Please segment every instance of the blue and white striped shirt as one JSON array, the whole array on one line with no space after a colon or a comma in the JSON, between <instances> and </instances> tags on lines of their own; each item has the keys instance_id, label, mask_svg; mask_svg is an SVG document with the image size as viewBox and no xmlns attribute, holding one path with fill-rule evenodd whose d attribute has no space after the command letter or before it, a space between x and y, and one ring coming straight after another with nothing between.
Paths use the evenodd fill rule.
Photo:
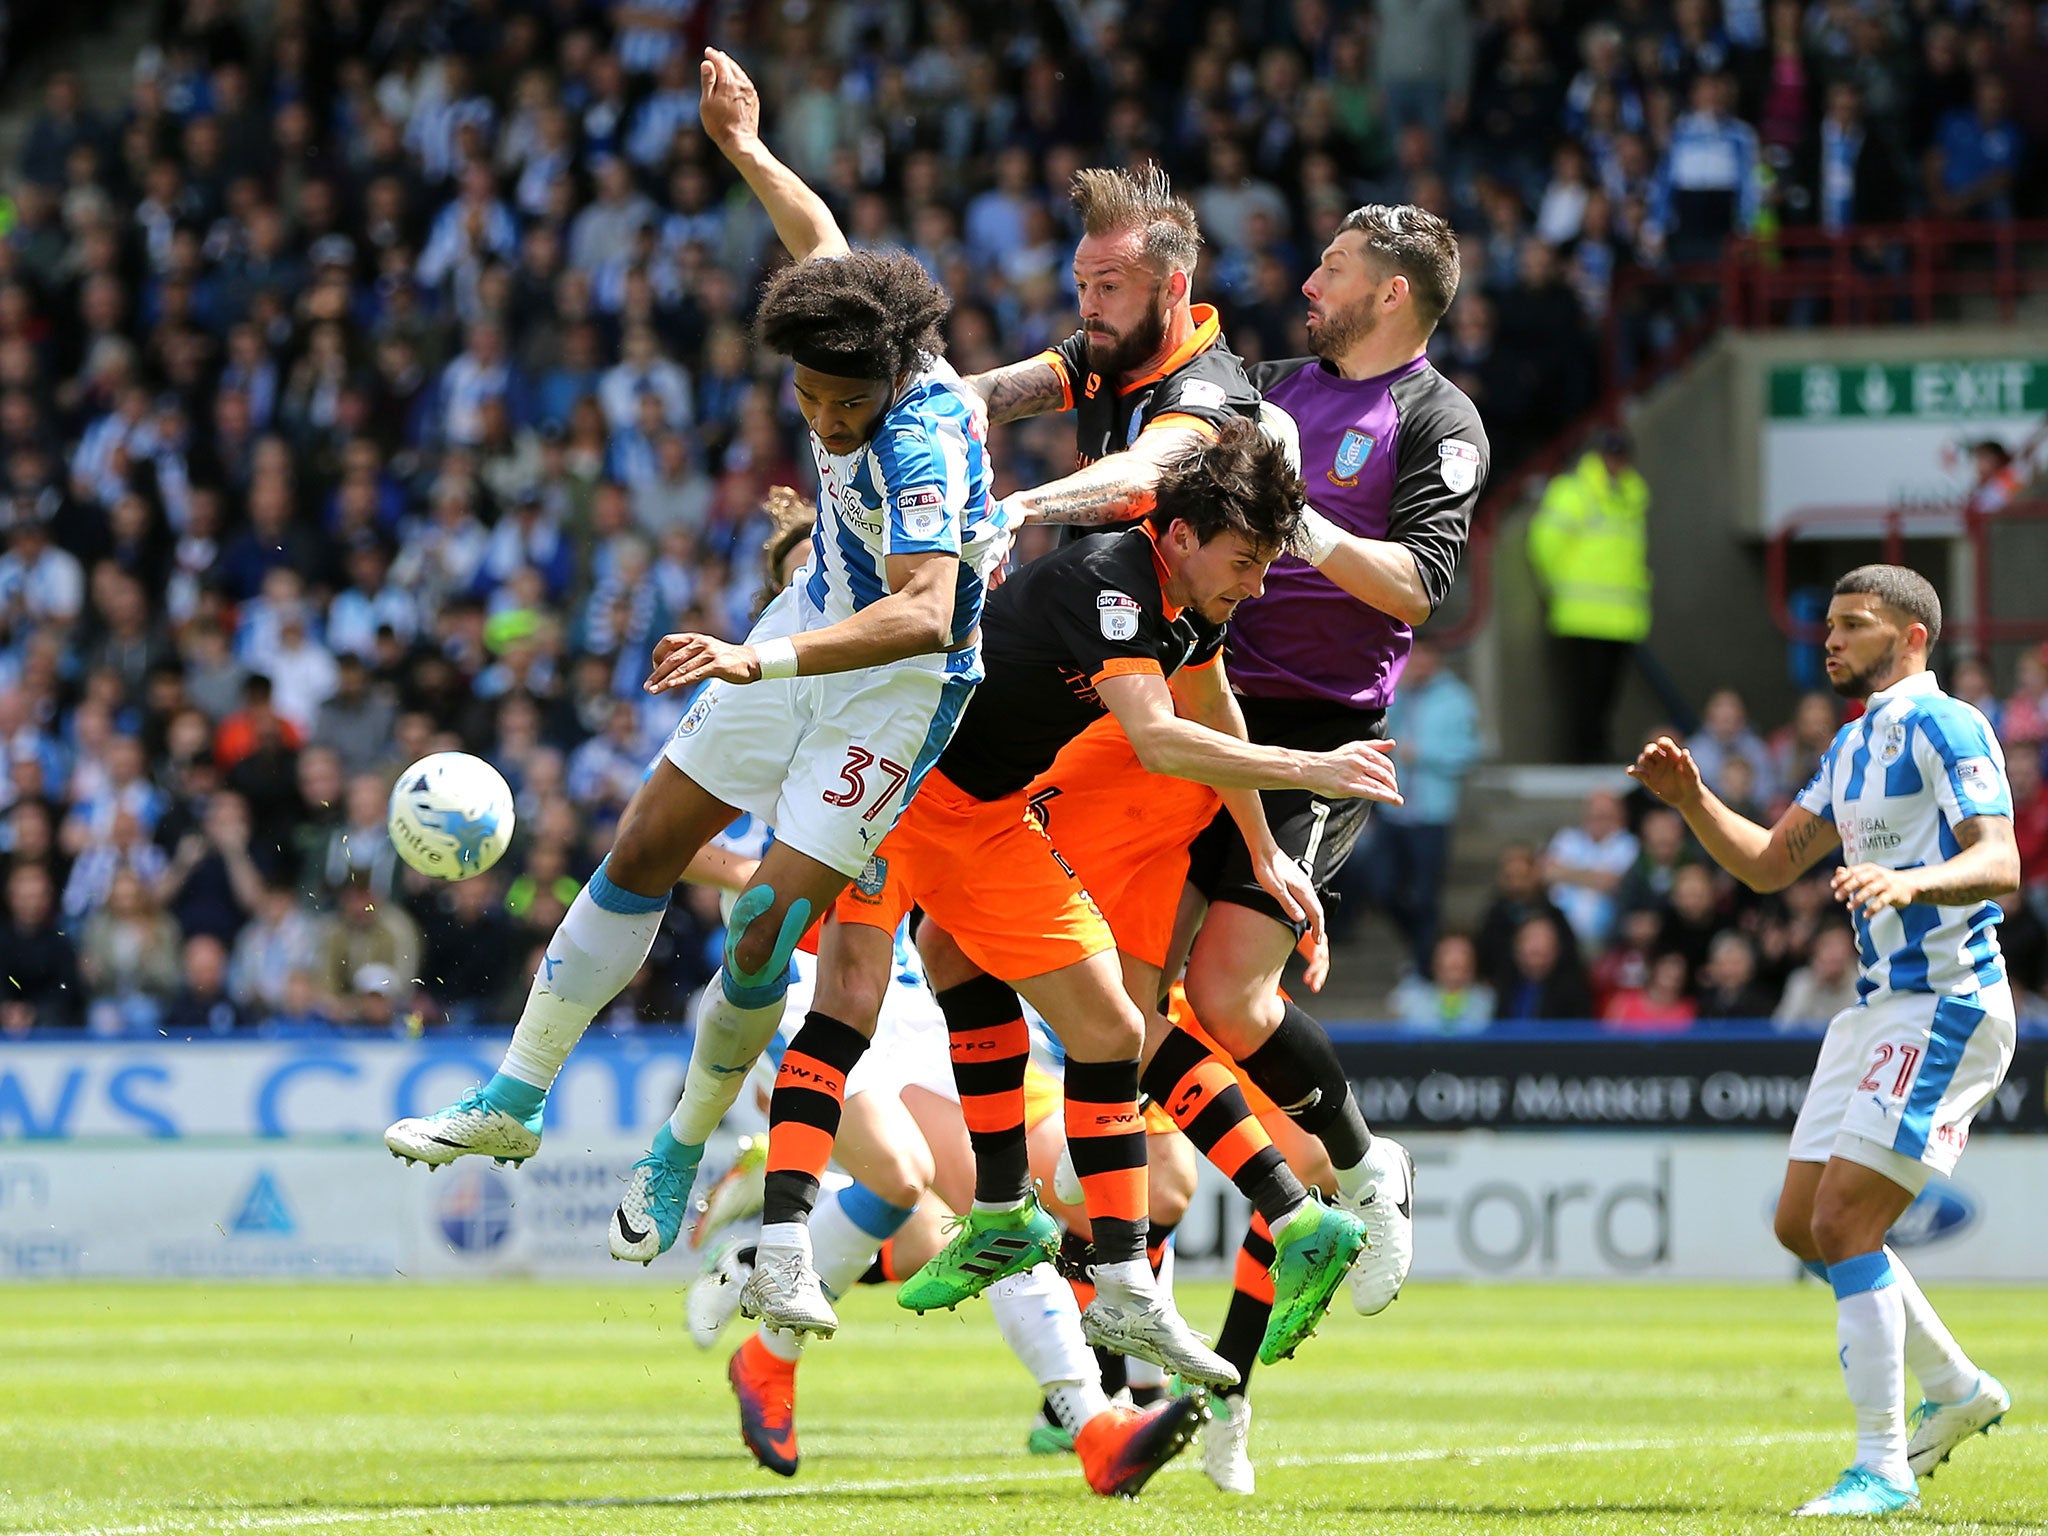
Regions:
<instances>
[{"instance_id":1,"label":"blue and white striped shirt","mask_svg":"<svg viewBox=\"0 0 2048 1536\"><path fill-rule=\"evenodd\" d=\"M848 455L828 454L813 434L812 447L819 475L818 516L805 580L807 598L828 624L846 618L889 594L885 563L890 555L938 552L958 555L961 565L950 634L953 645L965 640L978 626L988 578L1008 554L1009 534L996 520L984 407L944 359L932 359L886 411L868 443Z\"/></svg>"},{"instance_id":2,"label":"blue and white striped shirt","mask_svg":"<svg viewBox=\"0 0 2048 1536\"><path fill-rule=\"evenodd\" d=\"M1961 852L1953 828L1969 817L2014 815L2002 750L1987 720L1975 707L1942 692L1933 673L1921 671L1870 697L1866 715L1842 727L1796 803L1836 826L1846 863L1873 863L1889 869L1914 869L1936 864ZM1991 901L1952 906L1921 904L1883 910L1875 919L1852 912L1861 959L1858 992L1866 1002L1893 994L1974 995L1998 983L2005 974L1995 929L2003 912Z\"/></svg>"}]
</instances>

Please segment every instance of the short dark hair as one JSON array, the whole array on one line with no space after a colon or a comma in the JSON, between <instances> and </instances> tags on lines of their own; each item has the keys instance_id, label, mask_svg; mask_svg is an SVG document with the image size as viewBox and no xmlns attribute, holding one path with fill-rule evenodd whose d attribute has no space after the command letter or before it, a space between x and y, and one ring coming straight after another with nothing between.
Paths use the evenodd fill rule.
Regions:
<instances>
[{"instance_id":1,"label":"short dark hair","mask_svg":"<svg viewBox=\"0 0 2048 1536\"><path fill-rule=\"evenodd\" d=\"M861 372L841 376L891 380L920 369L944 350L939 328L952 303L911 256L856 250L840 257L808 260L783 269L768 282L754 325L759 345L788 357L799 351L833 354L860 360Z\"/></svg>"},{"instance_id":2,"label":"short dark hair","mask_svg":"<svg viewBox=\"0 0 2048 1536\"><path fill-rule=\"evenodd\" d=\"M1150 521L1161 533L1175 520L1185 521L1204 544L1226 533L1240 534L1255 551L1277 553L1290 542L1300 524L1305 493L1302 480L1289 461L1286 449L1246 418L1236 418L1220 427L1216 440L1181 456L1162 473Z\"/></svg>"},{"instance_id":3,"label":"short dark hair","mask_svg":"<svg viewBox=\"0 0 2048 1536\"><path fill-rule=\"evenodd\" d=\"M1868 595L1876 597L1889 608L1926 627L1930 649L1939 637L1942 625L1941 603L1935 588L1925 577L1903 566L1874 563L1854 568L1839 579L1833 589L1834 595Z\"/></svg>"},{"instance_id":4,"label":"short dark hair","mask_svg":"<svg viewBox=\"0 0 2048 1536\"><path fill-rule=\"evenodd\" d=\"M1188 201L1175 195L1168 175L1154 165L1138 172L1122 168L1086 168L1074 174L1070 196L1086 235L1102 236L1130 231L1141 231L1144 258L1162 277L1177 271L1193 275L1202 242L1195 213Z\"/></svg>"},{"instance_id":5,"label":"short dark hair","mask_svg":"<svg viewBox=\"0 0 2048 1536\"><path fill-rule=\"evenodd\" d=\"M1387 268L1407 278L1414 303L1427 331L1432 331L1455 297L1460 283L1460 261L1456 235L1446 220L1415 205L1368 204L1352 210L1340 223L1335 233L1360 232L1374 258Z\"/></svg>"}]
</instances>

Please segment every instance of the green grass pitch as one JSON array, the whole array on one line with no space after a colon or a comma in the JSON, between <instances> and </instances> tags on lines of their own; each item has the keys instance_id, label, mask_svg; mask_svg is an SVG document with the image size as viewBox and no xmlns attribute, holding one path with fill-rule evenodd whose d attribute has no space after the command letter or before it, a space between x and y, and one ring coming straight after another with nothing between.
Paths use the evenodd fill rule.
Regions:
<instances>
[{"instance_id":1,"label":"green grass pitch","mask_svg":"<svg viewBox=\"0 0 2048 1536\"><path fill-rule=\"evenodd\" d=\"M1071 1459L1029 1459L1021 1447L1035 1397L980 1306L914 1321L873 1290L850 1299L839 1339L813 1348L800 1385L801 1474L789 1483L755 1469L736 1437L720 1351L702 1354L688 1342L677 1293L654 1273L632 1286L26 1286L0 1291L0 1532L188 1533L226 1531L495 1536L499 1533L1045 1533L1049 1532L1722 1533L1811 1530L1780 1512L1823 1488L1849 1457L1848 1417L1834 1360L1832 1303L1820 1287L1416 1286L1381 1319L1335 1315L1297 1361L1261 1374L1255 1383L1258 1498L1227 1501L1200 1474L1193 1449L1131 1505L1089 1496ZM1894 1526L1938 1532L2048 1533L2048 1326L2040 1291L1935 1287L1934 1298L1960 1336L2016 1393L2009 1425L1965 1446ZM1220 1320L1221 1285L1183 1285L1183 1309L1210 1327Z\"/></svg>"}]
</instances>

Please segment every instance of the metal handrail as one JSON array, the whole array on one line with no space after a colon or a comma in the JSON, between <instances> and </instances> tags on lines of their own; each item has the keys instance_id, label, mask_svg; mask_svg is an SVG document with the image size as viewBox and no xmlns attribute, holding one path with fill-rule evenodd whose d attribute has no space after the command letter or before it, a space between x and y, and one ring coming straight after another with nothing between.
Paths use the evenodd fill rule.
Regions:
<instances>
[{"instance_id":1,"label":"metal handrail","mask_svg":"<svg viewBox=\"0 0 2048 1536\"><path fill-rule=\"evenodd\" d=\"M1992 512L1976 506L1973 492L1953 506L1818 506L1800 509L1785 520L1766 545L1766 590L1772 621L1788 640L1802 644L1823 644L1827 632L1824 623L1800 620L1790 611L1788 563L1790 545L1802 537L1814 537L1845 526L1879 527L1887 563L1904 564L1904 542L1908 536L1963 537L1969 541L1974 555L1974 613L1957 626L1969 636L1970 648L1981 655L1990 644L2011 641L2029 642L2048 639L2048 618L1998 618L1991 615L1991 536L1995 525L2048 520L2048 499L2017 499Z\"/></svg>"}]
</instances>

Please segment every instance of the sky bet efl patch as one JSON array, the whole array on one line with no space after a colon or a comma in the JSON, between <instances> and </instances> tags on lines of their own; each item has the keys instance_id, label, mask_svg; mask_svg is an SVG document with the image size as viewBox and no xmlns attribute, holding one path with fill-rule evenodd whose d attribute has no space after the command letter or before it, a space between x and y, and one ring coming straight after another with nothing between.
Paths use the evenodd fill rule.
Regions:
<instances>
[{"instance_id":1,"label":"sky bet efl patch","mask_svg":"<svg viewBox=\"0 0 2048 1536\"><path fill-rule=\"evenodd\" d=\"M1136 600L1120 592L1105 590L1098 594L1097 602L1100 631L1107 640L1122 642L1132 639L1138 630L1142 609Z\"/></svg>"}]
</instances>

